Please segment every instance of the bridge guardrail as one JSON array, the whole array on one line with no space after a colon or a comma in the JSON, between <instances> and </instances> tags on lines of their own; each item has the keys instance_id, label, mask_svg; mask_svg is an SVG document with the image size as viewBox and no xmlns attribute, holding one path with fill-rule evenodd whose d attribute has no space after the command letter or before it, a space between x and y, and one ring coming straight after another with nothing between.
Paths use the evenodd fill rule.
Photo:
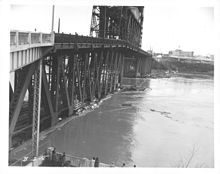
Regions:
<instances>
[{"instance_id":1,"label":"bridge guardrail","mask_svg":"<svg viewBox=\"0 0 220 174\"><path fill-rule=\"evenodd\" d=\"M18 32L18 41L17 41L19 45L28 44L29 43L29 39L28 36L29 38L29 33L20 32L19 34Z\"/></svg>"},{"instance_id":2,"label":"bridge guardrail","mask_svg":"<svg viewBox=\"0 0 220 174\"><path fill-rule=\"evenodd\" d=\"M15 30L10 32L10 45L12 49L15 49L19 47L23 47L28 46L26 47L44 46L53 45L54 43L54 33L49 33L51 34L45 33L30 32L22 31L17 31Z\"/></svg>"}]
</instances>

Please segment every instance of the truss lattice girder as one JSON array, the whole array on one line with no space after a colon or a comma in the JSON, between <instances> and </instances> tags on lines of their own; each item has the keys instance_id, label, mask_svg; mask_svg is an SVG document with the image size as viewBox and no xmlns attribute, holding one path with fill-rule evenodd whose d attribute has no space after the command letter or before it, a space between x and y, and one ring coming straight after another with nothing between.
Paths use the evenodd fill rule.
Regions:
<instances>
[{"instance_id":1,"label":"truss lattice girder","mask_svg":"<svg viewBox=\"0 0 220 174\"><path fill-rule=\"evenodd\" d=\"M131 7L127 6L112 6L114 7L106 6L93 6L92 16L91 23L90 32L90 36L93 36L101 38L116 38L129 41L139 47L141 46L143 22L143 11L144 7L140 6ZM134 14L133 10L138 11L138 13ZM138 18L137 14L139 14Z\"/></svg>"},{"instance_id":2,"label":"truss lattice girder","mask_svg":"<svg viewBox=\"0 0 220 174\"><path fill-rule=\"evenodd\" d=\"M29 69L25 80L21 90L18 96L18 99L16 103L18 103L15 106L14 110L11 117L12 119L10 125L10 129L9 127L10 131L8 132L12 133L14 131L15 125L17 121L20 111L22 107L23 102L25 94L27 90L32 76L35 70L36 65L34 64L32 64ZM14 96L11 103L13 103L13 100L15 100L15 98ZM14 95L15 97L15 94Z\"/></svg>"}]
</instances>

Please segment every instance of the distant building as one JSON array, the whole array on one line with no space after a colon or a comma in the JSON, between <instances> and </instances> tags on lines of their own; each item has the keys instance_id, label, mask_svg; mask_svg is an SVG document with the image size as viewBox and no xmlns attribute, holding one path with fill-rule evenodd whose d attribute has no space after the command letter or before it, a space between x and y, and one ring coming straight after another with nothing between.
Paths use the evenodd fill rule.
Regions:
<instances>
[{"instance_id":1,"label":"distant building","mask_svg":"<svg viewBox=\"0 0 220 174\"><path fill-rule=\"evenodd\" d=\"M213 63L214 59L214 55L209 54L207 55L196 55L195 58L196 59L204 61L212 61Z\"/></svg>"},{"instance_id":2,"label":"distant building","mask_svg":"<svg viewBox=\"0 0 220 174\"><path fill-rule=\"evenodd\" d=\"M160 62L163 57L161 56L163 55L156 55L158 56L153 56L153 57L156 61Z\"/></svg>"},{"instance_id":3,"label":"distant building","mask_svg":"<svg viewBox=\"0 0 220 174\"><path fill-rule=\"evenodd\" d=\"M214 61L214 55L210 55L210 60L213 61Z\"/></svg>"},{"instance_id":4,"label":"distant building","mask_svg":"<svg viewBox=\"0 0 220 174\"><path fill-rule=\"evenodd\" d=\"M179 49L175 49L177 50L169 51L169 56L185 57L193 57L194 56L194 52L192 51L183 51Z\"/></svg>"}]
</instances>

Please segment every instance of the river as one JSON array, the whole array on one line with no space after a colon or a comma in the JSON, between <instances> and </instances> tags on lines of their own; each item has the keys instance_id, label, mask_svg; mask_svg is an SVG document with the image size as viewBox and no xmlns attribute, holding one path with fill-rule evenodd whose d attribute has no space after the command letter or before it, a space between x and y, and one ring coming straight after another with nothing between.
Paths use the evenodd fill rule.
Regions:
<instances>
[{"instance_id":1,"label":"river","mask_svg":"<svg viewBox=\"0 0 220 174\"><path fill-rule=\"evenodd\" d=\"M138 167L214 167L214 137L213 133L214 107L214 85L213 80L207 79L193 79L177 77L165 79L151 79L145 82L144 86L148 87L145 91L121 92L115 94L109 99L104 101L98 108L82 117L79 117L69 122L62 127L47 135L40 143L43 144L55 146L57 151L63 152L77 156L90 158L95 157L99 157L100 161L106 163L110 163L114 162L115 165L120 166L124 163L128 166L133 166L134 164Z\"/></svg>"}]
</instances>

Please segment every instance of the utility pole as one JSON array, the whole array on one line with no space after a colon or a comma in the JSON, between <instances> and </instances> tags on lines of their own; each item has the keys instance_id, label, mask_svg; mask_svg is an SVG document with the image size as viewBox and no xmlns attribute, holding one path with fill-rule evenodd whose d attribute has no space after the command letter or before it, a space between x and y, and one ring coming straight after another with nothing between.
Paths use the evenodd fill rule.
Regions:
<instances>
[{"instance_id":1,"label":"utility pole","mask_svg":"<svg viewBox=\"0 0 220 174\"><path fill-rule=\"evenodd\" d=\"M42 59L36 64L38 64L34 74L34 91L33 108L33 115L32 132L32 156L34 157L38 157L39 153L39 143L40 125L40 117L41 101L41 97L42 79Z\"/></svg>"},{"instance_id":2,"label":"utility pole","mask_svg":"<svg viewBox=\"0 0 220 174\"><path fill-rule=\"evenodd\" d=\"M51 33L53 33L54 29L54 14L55 6L53 4L52 11L52 22Z\"/></svg>"},{"instance_id":3,"label":"utility pole","mask_svg":"<svg viewBox=\"0 0 220 174\"><path fill-rule=\"evenodd\" d=\"M59 17L58 24L58 33L60 33L60 19Z\"/></svg>"},{"instance_id":4,"label":"utility pole","mask_svg":"<svg viewBox=\"0 0 220 174\"><path fill-rule=\"evenodd\" d=\"M32 157L38 157L39 153L39 143L40 125L40 117L41 101L41 97L42 79L42 58L37 64L37 66L34 75L34 91L33 108L33 114L32 131ZM53 33L54 23L54 6L53 4L52 17L52 24L51 33Z\"/></svg>"}]
</instances>

